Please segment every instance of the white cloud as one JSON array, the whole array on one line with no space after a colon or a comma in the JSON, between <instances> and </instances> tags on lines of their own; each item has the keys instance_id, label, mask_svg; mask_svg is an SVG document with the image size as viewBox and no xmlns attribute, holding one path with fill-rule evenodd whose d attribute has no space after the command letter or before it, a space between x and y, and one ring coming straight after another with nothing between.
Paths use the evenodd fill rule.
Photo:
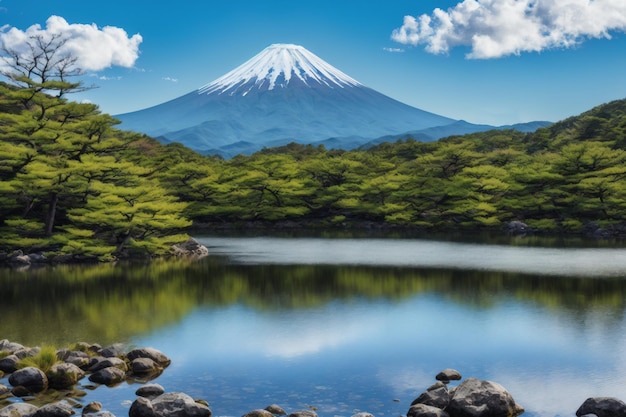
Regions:
<instances>
[{"instance_id":1,"label":"white cloud","mask_svg":"<svg viewBox=\"0 0 626 417\"><path fill-rule=\"evenodd\" d=\"M172 83L177 83L178 81L178 79L177 78L167 77L163 77L162 80L167 81L174 82Z\"/></svg>"},{"instance_id":2,"label":"white cloud","mask_svg":"<svg viewBox=\"0 0 626 417\"><path fill-rule=\"evenodd\" d=\"M455 47L463 46L472 49L466 57L480 59L497 58L509 55L518 55L524 52L537 52L547 49L572 47L589 38L611 38L611 32L626 31L626 1L622 0L465 0L444 11L438 8L430 15L426 14L417 17L405 16L402 26L393 31L391 38L398 43L415 46L424 44L426 51L435 54L445 54Z\"/></svg>"},{"instance_id":3,"label":"white cloud","mask_svg":"<svg viewBox=\"0 0 626 417\"><path fill-rule=\"evenodd\" d=\"M68 41L64 44L62 52L67 53L77 58L77 66L83 70L97 71L114 66L132 67L135 63L139 56L139 46L143 39L139 33L129 37L125 30L117 27L109 26L99 28L94 24L69 24L64 18L57 16L51 16L46 22L45 29L36 23L23 31L14 27L9 28L5 25L0 31L0 43L9 49L19 52L28 50L27 41L35 35L49 40L52 36L59 36Z\"/></svg>"},{"instance_id":4,"label":"white cloud","mask_svg":"<svg viewBox=\"0 0 626 417\"><path fill-rule=\"evenodd\" d=\"M405 50L402 48L394 48L386 47L382 50L392 53L403 53Z\"/></svg>"}]
</instances>

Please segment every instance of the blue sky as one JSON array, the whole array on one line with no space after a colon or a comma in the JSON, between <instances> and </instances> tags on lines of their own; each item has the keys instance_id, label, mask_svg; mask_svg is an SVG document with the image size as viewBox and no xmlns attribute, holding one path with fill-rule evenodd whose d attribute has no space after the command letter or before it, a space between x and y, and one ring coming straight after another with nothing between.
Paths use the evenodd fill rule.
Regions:
<instances>
[{"instance_id":1,"label":"blue sky","mask_svg":"<svg viewBox=\"0 0 626 417\"><path fill-rule=\"evenodd\" d=\"M497 125L537 120L555 121L587 110L605 102L626 97L626 2L622 0L486 0L437 1L427 0L318 0L314 2L272 1L191 1L169 2L141 0L110 0L105 3L70 0L59 2L36 0L0 0L0 25L5 43L10 33L21 33L37 23L45 31L50 16L58 16L56 23L87 45L83 50L92 52L90 58L104 60L97 65L85 61L85 83L99 87L71 98L77 100L88 100L98 104L103 112L117 114L152 106L188 93L230 71L273 43L293 43L301 45L360 82L407 104L452 118Z\"/></svg>"}]
</instances>

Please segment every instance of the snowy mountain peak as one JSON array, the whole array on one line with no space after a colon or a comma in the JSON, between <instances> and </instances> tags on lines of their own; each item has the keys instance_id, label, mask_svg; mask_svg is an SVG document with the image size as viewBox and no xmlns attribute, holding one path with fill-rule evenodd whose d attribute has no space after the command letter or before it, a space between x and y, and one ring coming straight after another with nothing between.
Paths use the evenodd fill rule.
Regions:
<instances>
[{"instance_id":1,"label":"snowy mountain peak","mask_svg":"<svg viewBox=\"0 0 626 417\"><path fill-rule=\"evenodd\" d=\"M290 44L273 44L266 48L248 61L214 81L198 89L198 94L212 94L212 93L244 96L254 90L264 91L287 87L292 82L298 82L312 88L317 85L332 88L343 88L349 86L360 86L361 84L301 46Z\"/></svg>"}]
</instances>

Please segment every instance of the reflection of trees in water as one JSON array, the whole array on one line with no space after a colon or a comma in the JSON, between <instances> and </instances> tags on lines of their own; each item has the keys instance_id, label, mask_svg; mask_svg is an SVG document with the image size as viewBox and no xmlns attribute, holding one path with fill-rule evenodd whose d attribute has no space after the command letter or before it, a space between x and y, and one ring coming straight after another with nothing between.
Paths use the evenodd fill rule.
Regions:
<instances>
[{"instance_id":1,"label":"reflection of trees in water","mask_svg":"<svg viewBox=\"0 0 626 417\"><path fill-rule=\"evenodd\" d=\"M528 302L565 316L582 326L589 315L609 326L622 318L626 297L626 280L616 279L552 277L478 271L410 269L404 268L343 266L259 266L229 265L219 259L210 258L197 262L175 261L128 265L63 266L25 271L0 270L0 286L2 290L0 308L0 336L28 344L51 343L59 344L82 340L104 344L126 340L135 335L177 322L197 306L214 307L241 303L259 310L295 309L316 306L335 300L374 299L401 300L417 294L437 294L456 303L479 309L488 309L497 304L513 300Z\"/></svg>"}]
</instances>

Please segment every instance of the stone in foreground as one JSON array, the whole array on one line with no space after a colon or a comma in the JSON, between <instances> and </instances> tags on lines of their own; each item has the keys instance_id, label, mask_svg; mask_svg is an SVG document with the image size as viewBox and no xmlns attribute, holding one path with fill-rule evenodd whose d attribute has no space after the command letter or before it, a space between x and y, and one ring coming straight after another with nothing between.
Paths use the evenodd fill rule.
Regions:
<instances>
[{"instance_id":1,"label":"stone in foreground","mask_svg":"<svg viewBox=\"0 0 626 417\"><path fill-rule=\"evenodd\" d=\"M449 405L446 410L451 416L458 417L514 417L523 413L525 409L516 403L511 395L504 387L497 383L473 378L469 378L464 381L455 389Z\"/></svg>"},{"instance_id":2,"label":"stone in foreground","mask_svg":"<svg viewBox=\"0 0 626 417\"><path fill-rule=\"evenodd\" d=\"M587 399L579 408L576 413L576 416L580 417L591 414L600 417L626 417L626 403L618 399L610 397L593 397Z\"/></svg>"}]
</instances>

